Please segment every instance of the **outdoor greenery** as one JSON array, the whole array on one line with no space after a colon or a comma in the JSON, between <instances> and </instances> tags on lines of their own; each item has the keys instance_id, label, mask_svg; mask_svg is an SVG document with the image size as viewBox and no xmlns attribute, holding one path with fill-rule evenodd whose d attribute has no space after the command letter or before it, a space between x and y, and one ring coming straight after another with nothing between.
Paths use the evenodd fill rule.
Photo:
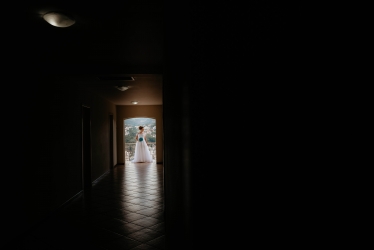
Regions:
<instances>
[{"instance_id":1,"label":"outdoor greenery","mask_svg":"<svg viewBox=\"0 0 374 250\"><path fill-rule=\"evenodd\" d=\"M155 119L151 118L133 118L129 119L126 119L125 122L124 126L125 130L125 143L136 143L136 138L135 140L136 135L139 131L138 127L143 125L144 129L145 137L147 141L147 142L152 143L156 142L156 123Z\"/></svg>"}]
</instances>

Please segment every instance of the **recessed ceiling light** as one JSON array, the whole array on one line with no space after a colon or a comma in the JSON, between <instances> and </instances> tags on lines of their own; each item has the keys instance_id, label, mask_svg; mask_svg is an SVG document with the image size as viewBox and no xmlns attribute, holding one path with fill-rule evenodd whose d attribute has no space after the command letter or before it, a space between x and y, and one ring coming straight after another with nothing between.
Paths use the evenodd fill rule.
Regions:
<instances>
[{"instance_id":1,"label":"recessed ceiling light","mask_svg":"<svg viewBox=\"0 0 374 250\"><path fill-rule=\"evenodd\" d=\"M134 104L138 104L138 102L137 101L133 101L130 103Z\"/></svg>"}]
</instances>

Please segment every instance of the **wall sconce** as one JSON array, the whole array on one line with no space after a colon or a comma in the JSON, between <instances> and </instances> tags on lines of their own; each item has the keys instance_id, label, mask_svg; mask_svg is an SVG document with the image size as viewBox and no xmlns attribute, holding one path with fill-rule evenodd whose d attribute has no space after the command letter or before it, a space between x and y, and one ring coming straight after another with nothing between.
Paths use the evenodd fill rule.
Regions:
<instances>
[{"instance_id":1,"label":"wall sconce","mask_svg":"<svg viewBox=\"0 0 374 250\"><path fill-rule=\"evenodd\" d=\"M137 103L139 102L135 101L130 102L135 105L135 104L139 104Z\"/></svg>"},{"instance_id":2,"label":"wall sconce","mask_svg":"<svg viewBox=\"0 0 374 250\"><path fill-rule=\"evenodd\" d=\"M57 11L50 11L52 12L47 12L47 13L43 15L43 19L49 23L50 24L56 27L62 27L62 28L71 26L72 25L75 23L75 20L69 15L68 14Z\"/></svg>"}]
</instances>

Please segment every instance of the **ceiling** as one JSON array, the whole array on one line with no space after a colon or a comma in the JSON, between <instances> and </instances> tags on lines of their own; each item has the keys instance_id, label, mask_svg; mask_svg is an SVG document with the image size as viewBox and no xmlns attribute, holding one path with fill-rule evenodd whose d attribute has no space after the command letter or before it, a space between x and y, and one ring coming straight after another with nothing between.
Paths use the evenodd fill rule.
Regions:
<instances>
[{"instance_id":1,"label":"ceiling","mask_svg":"<svg viewBox=\"0 0 374 250\"><path fill-rule=\"evenodd\" d=\"M71 76L71 78L76 83L87 87L99 95L117 105L133 105L131 101L137 101L139 105L162 105L162 74L108 74L100 76L110 76L109 79L103 79L99 76L95 75L89 76ZM119 86L129 87L126 91L121 91L116 88ZM134 80L126 80L131 76ZM116 80L123 78L124 80Z\"/></svg>"},{"instance_id":2,"label":"ceiling","mask_svg":"<svg viewBox=\"0 0 374 250\"><path fill-rule=\"evenodd\" d=\"M55 1L34 0L28 1L17 7L23 9L23 13L14 22L14 34L24 39L18 39L22 61L38 65L43 68L46 72L62 74L69 77L74 84L83 85L116 105L133 105L130 101L139 101L138 105L162 105L163 47L163 6L161 0L115 1L98 2L94 1L78 1ZM73 26L65 28L54 27L43 20L42 15L49 11L64 11L69 13L75 18L76 22ZM129 88L125 91L118 90L115 86L128 86ZM131 82L125 79L131 77ZM122 81L121 77L126 77Z\"/></svg>"}]
</instances>

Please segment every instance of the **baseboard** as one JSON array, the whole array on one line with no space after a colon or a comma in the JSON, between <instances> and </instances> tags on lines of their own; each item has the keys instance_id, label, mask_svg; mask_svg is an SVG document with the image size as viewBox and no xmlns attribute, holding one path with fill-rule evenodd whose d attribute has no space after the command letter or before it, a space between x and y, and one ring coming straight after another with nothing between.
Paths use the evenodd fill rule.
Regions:
<instances>
[{"instance_id":1,"label":"baseboard","mask_svg":"<svg viewBox=\"0 0 374 250\"><path fill-rule=\"evenodd\" d=\"M100 176L92 182L92 186L93 186L98 182L107 174L112 170L110 168L109 170L105 172Z\"/></svg>"},{"instance_id":2,"label":"baseboard","mask_svg":"<svg viewBox=\"0 0 374 250\"><path fill-rule=\"evenodd\" d=\"M65 207L72 202L82 194L83 194L83 190L80 191L76 194L61 205L57 210L57 212L64 208Z\"/></svg>"}]
</instances>

